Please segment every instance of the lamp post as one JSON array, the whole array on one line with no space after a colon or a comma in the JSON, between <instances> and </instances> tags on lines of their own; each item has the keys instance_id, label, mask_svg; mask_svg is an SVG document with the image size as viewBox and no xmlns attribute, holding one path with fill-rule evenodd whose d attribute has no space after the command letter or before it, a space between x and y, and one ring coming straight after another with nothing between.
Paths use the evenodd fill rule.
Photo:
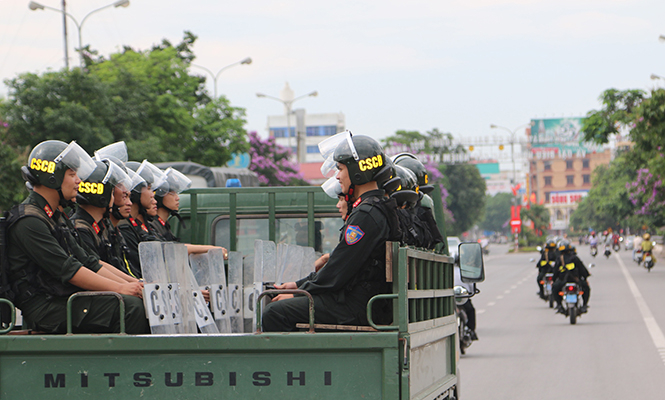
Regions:
<instances>
[{"instance_id":1,"label":"lamp post","mask_svg":"<svg viewBox=\"0 0 665 400\"><path fill-rule=\"evenodd\" d=\"M61 10L40 4L33 1L29 2L29 9L34 11L47 9L55 11L63 14L64 35L65 45L65 62L67 69L69 66L68 59L67 38L67 34L65 16L69 16L75 24L78 30L79 51L81 67L83 67L84 63L82 51L82 41L81 30L84 23L89 16L97 12L110 7L128 7L131 1L127 0L119 0L107 5L94 10L85 15L79 24L75 17L65 11L65 0L63 0L63 9Z\"/></svg>"},{"instance_id":2,"label":"lamp post","mask_svg":"<svg viewBox=\"0 0 665 400\"><path fill-rule=\"evenodd\" d=\"M225 70L236 65L243 64L248 65L252 63L252 58L248 57L240 61L230 64L222 68L215 74L209 69L205 67L198 65L194 64L190 64L191 66L199 68L204 70L209 73L212 77L214 82L214 98L217 99L217 81L220 74Z\"/></svg>"},{"instance_id":3,"label":"lamp post","mask_svg":"<svg viewBox=\"0 0 665 400\"><path fill-rule=\"evenodd\" d=\"M292 106L294 102L303 98L308 97L316 97L318 94L317 90L312 92L292 99L285 99L279 98L261 93L256 93L256 96L260 98L267 98L275 100L280 102L284 105L285 109L286 116L287 122L287 139L288 137L287 145L291 148L290 122L290 116L292 112ZM297 151L297 158L299 163L305 160L301 160L299 156L301 151ZM301 141L296 141L298 145ZM288 82L287 87L288 89Z\"/></svg>"},{"instance_id":4,"label":"lamp post","mask_svg":"<svg viewBox=\"0 0 665 400\"><path fill-rule=\"evenodd\" d=\"M513 171L512 184L516 186L516 173L514 151L515 138L516 132L520 129L525 128L531 126L531 123L525 124L518 127L513 130L507 128L493 124L489 125L491 129L501 129L506 131L510 133L511 137L510 141L511 149L511 158L513 166ZM519 245L518 238L518 234L516 231L515 236L515 252L517 252ZM517 194L514 198L515 207L517 210Z\"/></svg>"}]
</instances>

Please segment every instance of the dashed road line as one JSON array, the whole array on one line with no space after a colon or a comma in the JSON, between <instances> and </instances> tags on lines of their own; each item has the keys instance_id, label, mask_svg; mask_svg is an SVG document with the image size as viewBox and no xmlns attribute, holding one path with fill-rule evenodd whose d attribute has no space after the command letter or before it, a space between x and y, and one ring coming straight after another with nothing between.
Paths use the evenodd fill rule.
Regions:
<instances>
[{"instance_id":1,"label":"dashed road line","mask_svg":"<svg viewBox=\"0 0 665 400\"><path fill-rule=\"evenodd\" d=\"M664 364L665 364L665 336L660 328L642 295L625 265L619 255L615 253L614 255L618 261L621 270L627 282L632 294L636 301L641 314L652 340L658 351Z\"/></svg>"}]
</instances>

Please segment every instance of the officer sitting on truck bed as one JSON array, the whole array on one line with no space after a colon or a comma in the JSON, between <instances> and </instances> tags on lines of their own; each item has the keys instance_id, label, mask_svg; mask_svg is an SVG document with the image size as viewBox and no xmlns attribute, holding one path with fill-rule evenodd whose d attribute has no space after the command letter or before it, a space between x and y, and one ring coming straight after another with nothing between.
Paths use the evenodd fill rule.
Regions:
<instances>
[{"instance_id":1,"label":"officer sitting on truck bed","mask_svg":"<svg viewBox=\"0 0 665 400\"><path fill-rule=\"evenodd\" d=\"M88 154L74 142L68 145L60 141L52 140L40 143L30 153L27 166L22 167L22 173L32 190L24 202L12 209L8 219L7 244L8 270L9 280L16 295L15 304L22 312L25 318L34 323L36 328L51 333L64 333L66 329L66 303L69 296L76 292L87 290L113 291L124 295L125 309L126 333L148 333L148 326L142 300L138 297L142 292L142 283L122 280L107 266L102 266L98 258L90 255L80 246L73 226L63 212L63 207L73 205L81 179L89 176L96 166ZM96 333L119 332L119 303L115 297L83 297L73 304L73 324L75 332L92 332Z\"/></svg>"},{"instance_id":2,"label":"officer sitting on truck bed","mask_svg":"<svg viewBox=\"0 0 665 400\"><path fill-rule=\"evenodd\" d=\"M399 239L399 227L395 213L396 203L384 196L384 191L378 188L375 176L385 163L385 155L377 140L364 136L354 136L350 136L337 145L333 156L339 170L338 179L345 194L352 194L357 199L342 231L342 238L331 254L328 263L318 271L297 282L289 282L276 287L282 289L292 289L299 288L307 291L314 297L315 323L332 324L367 325L366 305L372 296L390 291L385 279L385 241ZM263 315L263 331L294 331L297 323L308 321L308 298L304 296L295 296L288 294L279 294L266 308Z\"/></svg>"}]
</instances>

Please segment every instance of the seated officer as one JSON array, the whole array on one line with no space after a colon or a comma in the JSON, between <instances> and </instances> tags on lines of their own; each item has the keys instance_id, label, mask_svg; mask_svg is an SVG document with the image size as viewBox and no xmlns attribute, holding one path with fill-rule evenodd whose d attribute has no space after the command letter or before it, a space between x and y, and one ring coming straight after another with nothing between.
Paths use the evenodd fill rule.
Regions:
<instances>
[{"instance_id":1,"label":"seated officer","mask_svg":"<svg viewBox=\"0 0 665 400\"><path fill-rule=\"evenodd\" d=\"M87 178L96 166L91 158L74 142L69 145L60 141L45 141L36 146L29 155L27 166L21 167L24 178L33 189L25 201L11 210L8 220L7 254L9 280L16 295L16 305L27 319L35 324L36 329L52 333L66 332L66 301L71 294L85 290L113 291L123 295L126 308L125 319L127 333L148 333L148 326L141 297L142 283L122 281L108 268L102 266L97 258L88 254L78 243L71 225L62 209L76 199L78 187L81 181L79 177ZM120 332L119 304L115 296L82 297L73 304L73 326L75 331L100 333Z\"/></svg>"},{"instance_id":2,"label":"seated officer","mask_svg":"<svg viewBox=\"0 0 665 400\"><path fill-rule=\"evenodd\" d=\"M122 272L127 270L123 258L122 249L115 248L121 243L117 240L115 229L109 219L109 208L114 200L113 191L117 185L121 191L131 185L131 180L121 168L112 162L106 161L96 161L96 168L88 178L80 183L77 198L77 210L71 217L83 245L87 252L113 267L111 271L126 281L132 282L139 280Z\"/></svg>"},{"instance_id":3,"label":"seated officer","mask_svg":"<svg viewBox=\"0 0 665 400\"><path fill-rule=\"evenodd\" d=\"M334 157L339 170L338 179L345 194L352 192L357 199L342 231L341 239L324 267L297 282L289 282L276 287L283 289L300 289L308 291L314 297L315 323L367 325L366 305L372 296L390 291L385 279L385 241L399 239L399 226L395 212L396 206L394 199L388 199L378 187L375 176L384 164L385 155L377 140L364 136L353 136L347 141L345 137L335 148ZM279 294L266 308L263 315L263 331L292 331L296 329L296 323L308 321L309 299L305 296L295 296L288 294Z\"/></svg>"}]
</instances>

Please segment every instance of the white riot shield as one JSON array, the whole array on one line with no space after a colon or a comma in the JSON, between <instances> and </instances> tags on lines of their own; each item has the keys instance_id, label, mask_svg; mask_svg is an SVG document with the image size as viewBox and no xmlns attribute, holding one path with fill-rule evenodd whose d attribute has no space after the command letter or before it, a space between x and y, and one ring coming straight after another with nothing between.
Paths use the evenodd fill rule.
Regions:
<instances>
[{"instance_id":1,"label":"white riot shield","mask_svg":"<svg viewBox=\"0 0 665 400\"><path fill-rule=\"evenodd\" d=\"M143 299L147 317L153 334L171 334L176 333L174 314L168 295L168 282L166 274L166 269L161 242L143 242L139 244L139 254L144 282L143 295Z\"/></svg>"},{"instance_id":2,"label":"white riot shield","mask_svg":"<svg viewBox=\"0 0 665 400\"><path fill-rule=\"evenodd\" d=\"M243 257L241 252L229 252L228 259L228 293L229 315L231 323L231 329L232 333L240 333L244 332L243 325Z\"/></svg>"},{"instance_id":3,"label":"white riot shield","mask_svg":"<svg viewBox=\"0 0 665 400\"><path fill-rule=\"evenodd\" d=\"M301 271L300 275L298 279L304 278L310 274L310 273L315 271L315 267L314 265L320 255L318 255L312 247L303 247L303 263L301 267Z\"/></svg>"},{"instance_id":4,"label":"white riot shield","mask_svg":"<svg viewBox=\"0 0 665 400\"><path fill-rule=\"evenodd\" d=\"M207 252L209 260L211 288L210 295L211 308L218 328L221 333L232 333L230 318L230 314L228 296L228 290L226 282L226 277L224 263L223 249L212 249Z\"/></svg>"},{"instance_id":5,"label":"white riot shield","mask_svg":"<svg viewBox=\"0 0 665 400\"><path fill-rule=\"evenodd\" d=\"M219 333L219 332L211 313L199 288L200 286L195 277L191 268L187 267L184 273L187 281L187 294L191 296L191 300L194 308L194 314L197 325L201 332L202 333Z\"/></svg>"},{"instance_id":6,"label":"white riot shield","mask_svg":"<svg viewBox=\"0 0 665 400\"><path fill-rule=\"evenodd\" d=\"M289 282L294 282L304 277L301 275L302 267L304 260L304 252L303 247L295 245L286 245L285 248L286 254L283 267L280 275L279 276L280 283Z\"/></svg>"},{"instance_id":7,"label":"white riot shield","mask_svg":"<svg viewBox=\"0 0 665 400\"><path fill-rule=\"evenodd\" d=\"M172 303L180 307L182 322L176 325L177 333L194 334L198 333L194 311L193 299L190 290L188 293L189 283L189 275L184 272L191 271L189 267L186 245L173 242L163 243L164 249L164 256L168 275L170 294Z\"/></svg>"}]
</instances>

